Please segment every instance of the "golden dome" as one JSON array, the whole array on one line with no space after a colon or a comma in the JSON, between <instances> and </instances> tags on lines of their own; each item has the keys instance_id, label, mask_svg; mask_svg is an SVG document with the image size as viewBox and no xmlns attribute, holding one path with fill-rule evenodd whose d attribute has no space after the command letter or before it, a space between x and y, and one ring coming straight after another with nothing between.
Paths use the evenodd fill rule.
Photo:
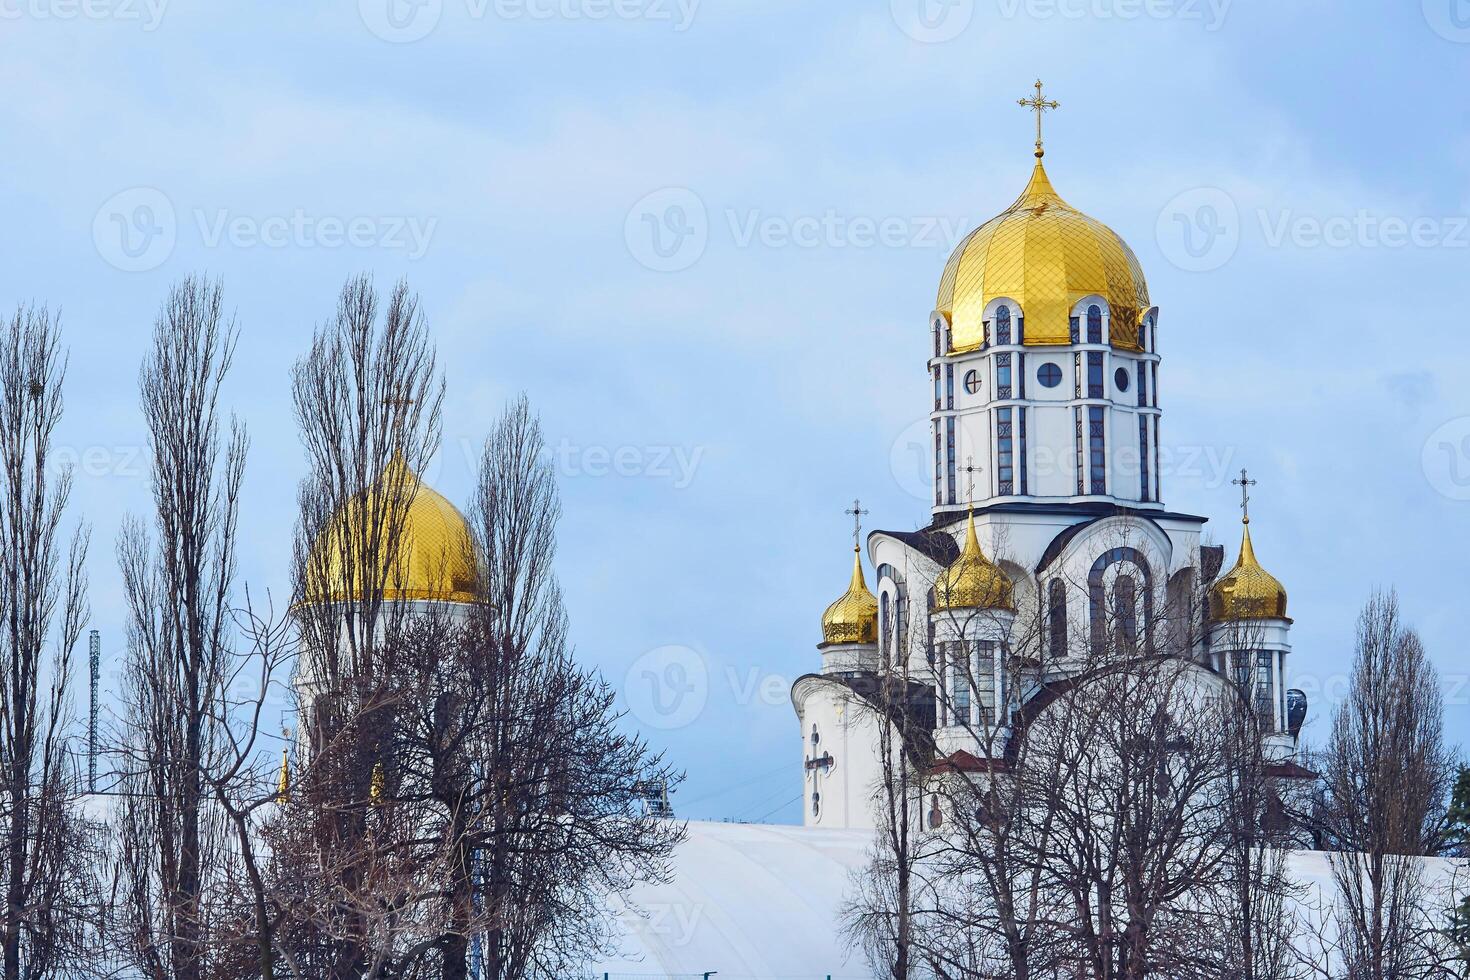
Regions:
<instances>
[{"instance_id":1,"label":"golden dome","mask_svg":"<svg viewBox=\"0 0 1470 980\"><path fill-rule=\"evenodd\" d=\"M1013 584L1004 571L985 556L979 545L972 511L968 519L965 543L961 554L938 578L934 587L936 609L996 609L1014 611Z\"/></svg>"},{"instance_id":2,"label":"golden dome","mask_svg":"<svg viewBox=\"0 0 1470 980\"><path fill-rule=\"evenodd\" d=\"M1209 592L1210 617L1214 620L1241 620L1248 619L1287 618L1287 594L1280 582L1261 567L1254 554L1249 529L1249 517L1243 519L1243 534L1239 557L1234 567L1214 583Z\"/></svg>"},{"instance_id":3,"label":"golden dome","mask_svg":"<svg viewBox=\"0 0 1470 980\"><path fill-rule=\"evenodd\" d=\"M478 561L468 522L451 502L418 479L400 457L394 457L378 481L392 487L415 487L399 536L396 560L386 579L383 594L385 600L425 600L473 603L477 597ZM315 547L325 563L326 593L316 588L309 589L309 601L354 601L361 598L356 589L348 586L343 570L343 548L335 543L347 533L360 534L357 515L364 505L365 493L359 493L351 498L318 537Z\"/></svg>"},{"instance_id":4,"label":"golden dome","mask_svg":"<svg viewBox=\"0 0 1470 980\"><path fill-rule=\"evenodd\" d=\"M823 643L828 644L871 644L876 642L877 630L878 602L865 584L860 555L855 548L854 563L850 585L846 593L829 605L822 617Z\"/></svg>"},{"instance_id":5,"label":"golden dome","mask_svg":"<svg viewBox=\"0 0 1470 980\"><path fill-rule=\"evenodd\" d=\"M1070 344L1070 314L1076 303L1094 293L1106 299L1111 319L1111 338L1113 346L1137 351L1139 319L1150 307L1146 282L1138 260L1126 243L1110 228L1070 206L1055 192L1039 159L1027 187L1015 203L968 235L949 258L941 281L935 308L949 318L953 351L976 349L984 342L984 315L987 304L1000 297L1014 301L1025 318L1024 344L1031 345Z\"/></svg>"}]
</instances>

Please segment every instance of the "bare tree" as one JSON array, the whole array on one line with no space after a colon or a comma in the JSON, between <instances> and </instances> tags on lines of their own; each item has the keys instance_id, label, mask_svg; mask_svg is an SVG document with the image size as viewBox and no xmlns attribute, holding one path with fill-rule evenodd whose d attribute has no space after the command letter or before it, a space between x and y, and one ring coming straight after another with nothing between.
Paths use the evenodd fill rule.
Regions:
<instances>
[{"instance_id":1,"label":"bare tree","mask_svg":"<svg viewBox=\"0 0 1470 980\"><path fill-rule=\"evenodd\" d=\"M1395 593L1373 594L1359 617L1350 692L1334 716L1330 737L1320 760L1324 782L1321 822L1331 848L1330 862L1338 890L1340 945L1348 975L1366 980L1403 980L1434 975L1439 958L1439 907L1424 876L1422 856L1438 854L1445 845L1447 800L1456 769L1443 737L1443 704L1436 674L1416 634L1402 623Z\"/></svg>"},{"instance_id":2,"label":"bare tree","mask_svg":"<svg viewBox=\"0 0 1470 980\"><path fill-rule=\"evenodd\" d=\"M79 777L68 751L68 696L72 652L88 615L84 566L89 534L81 527L67 539L61 526L72 486L70 469L55 472L54 433L62 415L66 363L57 322L44 308L18 310L8 323L0 324L0 828L4 883L0 928L5 980L55 975L78 963L92 910L94 853L78 809Z\"/></svg>"},{"instance_id":3,"label":"bare tree","mask_svg":"<svg viewBox=\"0 0 1470 980\"><path fill-rule=\"evenodd\" d=\"M211 799L207 779L221 752L219 723L231 659L231 596L235 580L238 497L248 444L242 423L221 418L218 395L232 358L236 333L223 314L220 285L189 276L172 289L155 324L151 348L140 373L140 401L150 434L154 515L151 532L140 520L128 521L117 546L128 607L128 645L124 683L124 727L120 747L120 924L127 951L136 968L151 977L202 980L221 951L210 941L229 851L224 845L225 825Z\"/></svg>"},{"instance_id":4,"label":"bare tree","mask_svg":"<svg viewBox=\"0 0 1470 980\"><path fill-rule=\"evenodd\" d=\"M418 830L400 805L391 821L375 800L389 771L396 683L409 603L400 602L409 570L402 560L410 506L419 489L418 471L437 449L443 384L416 297L400 282L383 308L368 276L344 284L334 318L317 331L310 352L297 363L293 377L295 411L310 470L301 487L293 586L294 612L301 642L295 680L306 765L274 831L276 886L304 916L287 929L296 963L322 977L406 976L431 948L410 938L426 930L420 890L426 875L409 864L407 850Z\"/></svg>"},{"instance_id":5,"label":"bare tree","mask_svg":"<svg viewBox=\"0 0 1470 980\"><path fill-rule=\"evenodd\" d=\"M468 624L463 664L455 672L465 689L457 703L482 702L448 730L463 734L463 751L452 765L417 774L423 786L433 785L453 849L453 873L448 883L452 929L445 951L445 979L466 977L467 932L477 906L484 919L481 978L563 977L605 946L610 924L610 900L639 880L666 881L672 849L684 838L684 827L643 809L645 786L677 784L679 777L638 737L622 732L613 690L603 678L575 663L567 634L567 617L553 568L560 503L540 428L524 396L510 406L485 442L469 516L484 572Z\"/></svg>"}]
</instances>

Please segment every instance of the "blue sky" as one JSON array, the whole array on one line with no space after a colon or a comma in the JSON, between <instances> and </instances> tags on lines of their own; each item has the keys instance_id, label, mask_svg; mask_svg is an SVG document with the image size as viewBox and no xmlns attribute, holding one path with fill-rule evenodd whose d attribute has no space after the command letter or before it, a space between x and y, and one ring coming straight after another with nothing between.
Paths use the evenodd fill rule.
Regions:
<instances>
[{"instance_id":1,"label":"blue sky","mask_svg":"<svg viewBox=\"0 0 1470 980\"><path fill-rule=\"evenodd\" d=\"M256 589L284 583L301 452L290 420L288 371L349 274L370 270L385 288L402 275L420 292L449 380L443 452L429 479L454 500L465 498L477 445L508 396L528 391L556 450L567 508L560 559L579 654L627 690L636 721L690 776L675 802L683 816L798 820L800 746L785 687L817 664L818 616L847 580L850 500L861 495L872 527L913 528L928 516L907 444L926 417L926 320L950 245L1017 195L1030 171L1031 119L1015 104L1039 74L1064 108L1048 119L1048 169L1059 191L1133 244L1159 306L1166 504L1213 517L1209 531L1234 554L1238 512L1229 477L1244 464L1258 479L1253 508L1257 554L1291 591L1295 674L1331 686L1348 668L1355 610L1374 586L1396 585L1445 677L1453 737L1470 736L1465 587L1470 450L1466 285L1470 264L1470 2L1455 0L1350 5L1314 0L874 0L819 4L750 0L346 0L301 3L144 0L0 0L0 110L1 300L60 306L72 355L65 446L79 464L75 510L93 525L92 604L109 655L119 652L122 608L113 545L122 516L148 508L135 374L155 312L170 283L191 270L221 276L242 335L227 399L251 427L242 574ZM660 714L651 683L692 688L673 713Z\"/></svg>"}]
</instances>

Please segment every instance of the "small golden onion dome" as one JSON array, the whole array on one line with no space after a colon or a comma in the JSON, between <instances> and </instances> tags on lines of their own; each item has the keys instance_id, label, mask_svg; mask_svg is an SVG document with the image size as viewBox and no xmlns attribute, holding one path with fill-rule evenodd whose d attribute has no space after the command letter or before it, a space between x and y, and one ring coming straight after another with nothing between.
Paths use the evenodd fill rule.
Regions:
<instances>
[{"instance_id":1,"label":"small golden onion dome","mask_svg":"<svg viewBox=\"0 0 1470 980\"><path fill-rule=\"evenodd\" d=\"M878 609L878 602L866 585L863 574L860 553L854 548L854 563L851 581L847 592L827 607L822 617L823 640L825 644L871 644L876 642Z\"/></svg>"},{"instance_id":2,"label":"small golden onion dome","mask_svg":"<svg viewBox=\"0 0 1470 980\"><path fill-rule=\"evenodd\" d=\"M965 544L960 555L938 578L934 587L936 609L993 609L1014 611L1013 583L1000 567L989 560L980 549L972 510L968 518Z\"/></svg>"},{"instance_id":3,"label":"small golden onion dome","mask_svg":"<svg viewBox=\"0 0 1470 980\"><path fill-rule=\"evenodd\" d=\"M476 600L479 564L468 522L451 502L419 480L401 457L395 455L378 481L389 488L411 489L414 497L409 501L399 536L396 559L385 579L384 600L426 600L470 603ZM365 492L354 495L338 512L318 537L315 547L322 556L327 589L310 588L307 601L360 601L358 590L347 585L344 574L342 548L333 544L357 525L366 497Z\"/></svg>"},{"instance_id":4,"label":"small golden onion dome","mask_svg":"<svg viewBox=\"0 0 1470 980\"><path fill-rule=\"evenodd\" d=\"M1213 620L1225 621L1287 617L1287 594L1280 582L1261 567L1253 553L1248 517L1243 520L1243 535L1238 560L1232 569L1214 583L1209 592L1210 615Z\"/></svg>"},{"instance_id":5,"label":"small golden onion dome","mask_svg":"<svg viewBox=\"0 0 1470 980\"><path fill-rule=\"evenodd\" d=\"M1095 293L1106 300L1110 312L1111 342L1115 347L1139 351L1139 319L1150 307L1146 282L1137 258L1122 238L1108 227L1074 208L1058 197L1039 159L1026 189L1008 209L978 227L959 244L948 261L940 283L936 307L950 322L952 350L961 351L979 348L985 340L984 316L987 305L998 297L1014 301L1025 318L1024 344L1053 345L1071 343L1070 314L1076 303Z\"/></svg>"}]
</instances>

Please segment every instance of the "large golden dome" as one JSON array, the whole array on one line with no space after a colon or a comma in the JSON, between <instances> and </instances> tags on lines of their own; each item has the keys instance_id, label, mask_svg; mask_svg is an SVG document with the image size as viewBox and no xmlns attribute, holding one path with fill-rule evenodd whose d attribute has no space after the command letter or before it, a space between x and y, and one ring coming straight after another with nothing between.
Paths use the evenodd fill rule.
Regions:
<instances>
[{"instance_id":1,"label":"large golden dome","mask_svg":"<svg viewBox=\"0 0 1470 980\"><path fill-rule=\"evenodd\" d=\"M822 617L823 644L871 644L876 642L878 607L877 600L867 588L863 575L860 555L855 548L854 565L849 589L826 609Z\"/></svg>"},{"instance_id":2,"label":"large golden dome","mask_svg":"<svg viewBox=\"0 0 1470 980\"><path fill-rule=\"evenodd\" d=\"M1247 516L1244 520L1243 537L1237 562L1231 570L1214 583L1209 592L1210 619L1218 621L1277 618L1287 618L1287 594L1280 582L1262 568L1254 555Z\"/></svg>"},{"instance_id":3,"label":"large golden dome","mask_svg":"<svg viewBox=\"0 0 1470 980\"><path fill-rule=\"evenodd\" d=\"M1039 158L1027 187L1015 203L968 235L950 257L941 280L935 309L949 317L953 351L976 349L984 342L983 317L988 304L999 297L1015 301L1025 319L1024 342L1028 345L1070 344L1070 315L1075 304L1092 294L1105 298L1110 312L1113 346L1138 351L1138 321L1150 307L1146 282L1137 258L1122 238L1105 225L1070 206L1054 190Z\"/></svg>"},{"instance_id":4,"label":"large golden dome","mask_svg":"<svg viewBox=\"0 0 1470 980\"><path fill-rule=\"evenodd\" d=\"M477 598L478 560L467 520L450 501L422 482L400 458L395 457L379 479L379 486L412 491L398 543L397 554L385 581L384 600L419 600L473 602ZM363 491L347 501L316 539L314 568L325 576L326 588L311 587L308 591L308 601L360 601L360 587L349 586L343 567L343 539L349 533L356 535L367 496ZM387 510L387 504L380 504L378 509Z\"/></svg>"},{"instance_id":5,"label":"large golden dome","mask_svg":"<svg viewBox=\"0 0 1470 980\"><path fill-rule=\"evenodd\" d=\"M972 511L969 516L964 547L959 557L939 575L934 587L935 608L945 610L972 609L993 609L1014 611L1013 583L1001 568L986 557L979 545Z\"/></svg>"}]
</instances>

